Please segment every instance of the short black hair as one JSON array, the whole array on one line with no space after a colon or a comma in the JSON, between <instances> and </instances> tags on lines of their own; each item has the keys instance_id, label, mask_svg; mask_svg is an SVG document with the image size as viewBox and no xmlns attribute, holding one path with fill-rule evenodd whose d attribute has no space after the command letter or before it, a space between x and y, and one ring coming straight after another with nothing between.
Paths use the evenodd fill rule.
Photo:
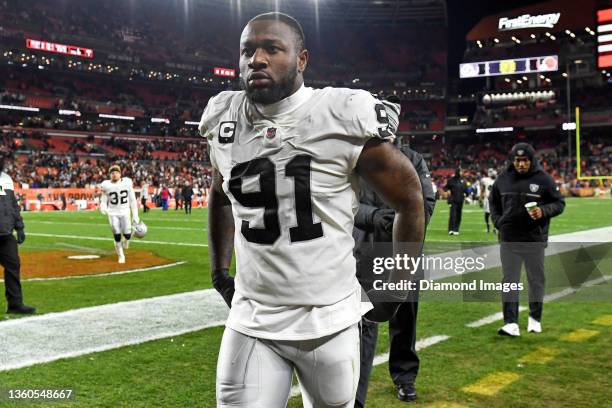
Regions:
<instances>
[{"instance_id":1,"label":"short black hair","mask_svg":"<svg viewBox=\"0 0 612 408\"><path fill-rule=\"evenodd\" d=\"M282 22L290 27L293 31L295 35L296 39L296 45L299 51L305 50L305 37L304 32L300 23L293 17L287 14L279 12L269 12L267 13L260 14L250 19L247 25L255 21L269 20L273 20Z\"/></svg>"}]
</instances>

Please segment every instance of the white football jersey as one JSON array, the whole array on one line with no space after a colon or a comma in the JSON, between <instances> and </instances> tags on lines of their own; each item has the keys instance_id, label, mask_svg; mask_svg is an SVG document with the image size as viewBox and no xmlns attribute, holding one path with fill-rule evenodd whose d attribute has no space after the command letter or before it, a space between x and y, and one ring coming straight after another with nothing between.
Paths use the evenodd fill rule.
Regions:
<instances>
[{"instance_id":1,"label":"white football jersey","mask_svg":"<svg viewBox=\"0 0 612 408\"><path fill-rule=\"evenodd\" d=\"M236 301L256 301L260 307L250 307L253 311L262 309L261 305L292 307L327 307L353 297L359 287L353 253L354 241L352 235L355 213L358 207L354 169L365 142L372 137L390 138L384 105L366 91L336 88L315 89L303 87L291 96L271 105L251 104L243 92L222 92L210 100L200 121L200 133L209 139L211 162L223 177L223 189L231 201L235 224L236 280ZM350 304L353 309L360 309L358 299Z\"/></svg>"},{"instance_id":2,"label":"white football jersey","mask_svg":"<svg viewBox=\"0 0 612 408\"><path fill-rule=\"evenodd\" d=\"M108 214L113 215L121 215L130 214L131 200L134 200L135 194L134 195L132 180L126 177L123 177L115 183L110 180L103 181L100 186L102 194L101 205L102 208L107 210Z\"/></svg>"},{"instance_id":3,"label":"white football jersey","mask_svg":"<svg viewBox=\"0 0 612 408\"><path fill-rule=\"evenodd\" d=\"M481 191L484 191L484 199L487 200L489 199L490 193L495 180L487 176L481 179L480 184Z\"/></svg>"}]
</instances>

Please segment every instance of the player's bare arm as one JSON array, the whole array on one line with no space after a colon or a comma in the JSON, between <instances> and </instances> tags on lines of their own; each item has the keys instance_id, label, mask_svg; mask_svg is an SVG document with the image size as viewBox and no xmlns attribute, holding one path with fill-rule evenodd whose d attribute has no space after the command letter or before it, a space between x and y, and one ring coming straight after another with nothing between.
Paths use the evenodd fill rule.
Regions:
<instances>
[{"instance_id":1,"label":"player's bare arm","mask_svg":"<svg viewBox=\"0 0 612 408\"><path fill-rule=\"evenodd\" d=\"M227 304L230 306L234 291L234 285L233 278L229 276L229 270L231 263L234 246L234 223L232 214L231 203L229 199L223 190L222 185L223 179L221 174L215 169L213 169L211 191L209 197L208 211L209 251L212 283L216 290L220 292Z\"/></svg>"},{"instance_id":2,"label":"player's bare arm","mask_svg":"<svg viewBox=\"0 0 612 408\"><path fill-rule=\"evenodd\" d=\"M420 257L421 246L424 236L425 219L423 198L421 186L418 175L408 158L390 143L376 139L372 139L366 143L358 161L356 170L396 212L393 230L394 255L406 255L410 257ZM371 320L380 321L388 320L395 312L396 308L389 304L375 304L375 309L366 316ZM411 279L410 271L403 270L392 271L389 282L398 282Z\"/></svg>"}]
</instances>

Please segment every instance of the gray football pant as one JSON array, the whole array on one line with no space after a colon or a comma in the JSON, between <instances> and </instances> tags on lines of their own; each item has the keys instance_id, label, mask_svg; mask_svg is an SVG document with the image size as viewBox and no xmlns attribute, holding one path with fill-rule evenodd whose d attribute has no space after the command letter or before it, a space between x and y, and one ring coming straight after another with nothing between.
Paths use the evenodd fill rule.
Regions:
<instances>
[{"instance_id":1,"label":"gray football pant","mask_svg":"<svg viewBox=\"0 0 612 408\"><path fill-rule=\"evenodd\" d=\"M294 368L301 388L304 407L311 408L344 407L353 408L357 385L359 378L360 344L358 323L337 333L317 339L294 341L266 340L250 337L226 327L221 344L217 366L216 390L217 408L282 408L286 406L290 393Z\"/></svg>"}]
</instances>

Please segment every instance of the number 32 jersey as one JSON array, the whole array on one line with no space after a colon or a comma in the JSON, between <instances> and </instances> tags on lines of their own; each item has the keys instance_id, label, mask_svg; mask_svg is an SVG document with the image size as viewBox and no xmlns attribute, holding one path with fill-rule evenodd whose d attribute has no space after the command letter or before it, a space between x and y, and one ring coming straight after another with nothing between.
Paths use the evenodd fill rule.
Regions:
<instances>
[{"instance_id":1,"label":"number 32 jersey","mask_svg":"<svg viewBox=\"0 0 612 408\"><path fill-rule=\"evenodd\" d=\"M354 242L352 235L355 212L358 206L354 169L364 144L371 137L391 138L384 106L366 91L335 88L315 89L303 87L294 94L274 104L262 105L249 103L244 92L222 92L210 100L200 121L200 133L209 140L211 162L223 177L223 188L231 202L235 225L236 279L236 294L240 297L267 306L323 307L337 304L359 290L353 253Z\"/></svg>"},{"instance_id":2,"label":"number 32 jersey","mask_svg":"<svg viewBox=\"0 0 612 408\"><path fill-rule=\"evenodd\" d=\"M123 177L115 183L110 180L106 180L101 183L100 187L102 194L102 199L101 206L107 210L108 214L113 215L130 215L130 199L134 196L132 179L125 177Z\"/></svg>"}]
</instances>

